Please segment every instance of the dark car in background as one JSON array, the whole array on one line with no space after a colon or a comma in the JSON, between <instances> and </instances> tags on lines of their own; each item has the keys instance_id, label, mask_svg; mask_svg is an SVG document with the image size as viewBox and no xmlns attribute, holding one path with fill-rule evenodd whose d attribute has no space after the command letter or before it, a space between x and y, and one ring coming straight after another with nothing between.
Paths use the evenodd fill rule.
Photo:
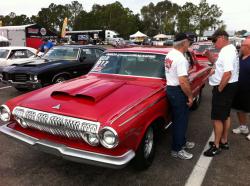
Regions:
<instances>
[{"instance_id":1,"label":"dark car in background","mask_svg":"<svg viewBox=\"0 0 250 186\"><path fill-rule=\"evenodd\" d=\"M3 83L8 84L14 87L20 91L37 89L48 85L57 83L76 77L80 76L89 72L92 67L105 50L104 48L96 46L86 45L66 45L64 46L58 46L54 47L47 52L42 58L38 58L31 60L27 61L27 63L16 65L10 66L3 69L0 75L0 79Z\"/></svg>"}]
</instances>

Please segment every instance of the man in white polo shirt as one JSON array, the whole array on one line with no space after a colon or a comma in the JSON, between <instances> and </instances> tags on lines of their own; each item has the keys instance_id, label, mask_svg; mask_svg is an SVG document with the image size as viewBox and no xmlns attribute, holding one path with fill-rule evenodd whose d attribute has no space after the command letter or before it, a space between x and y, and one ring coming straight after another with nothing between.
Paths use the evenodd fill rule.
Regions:
<instances>
[{"instance_id":1,"label":"man in white polo shirt","mask_svg":"<svg viewBox=\"0 0 250 186\"><path fill-rule=\"evenodd\" d=\"M239 72L239 60L238 53L234 45L230 44L228 38L229 36L227 32L223 30L216 30L212 37L212 40L216 48L220 50L217 61L215 61L210 53L206 52L208 58L214 65L211 75L209 79L209 85L213 86L212 95L212 104L211 119L213 120L213 124L215 137L214 142L210 142L210 148L203 154L210 157L216 155L220 153L221 149L229 149L228 138L228 131L230 127L230 112L232 104L232 101L236 92Z\"/></svg>"},{"instance_id":2,"label":"man in white polo shirt","mask_svg":"<svg viewBox=\"0 0 250 186\"><path fill-rule=\"evenodd\" d=\"M177 157L181 159L190 159L194 156L184 149L191 149L196 145L192 142L188 142L185 137L187 128L188 120L189 107L191 107L193 102L193 97L190 85L188 79L188 71L189 65L187 60L183 54L187 51L190 44L189 38L185 33L180 33L175 36L174 45L174 49L169 52L166 57L165 62L165 71L167 83L167 87L166 89L167 95L172 113L173 129L173 139L171 155L174 157Z\"/></svg>"}]
</instances>

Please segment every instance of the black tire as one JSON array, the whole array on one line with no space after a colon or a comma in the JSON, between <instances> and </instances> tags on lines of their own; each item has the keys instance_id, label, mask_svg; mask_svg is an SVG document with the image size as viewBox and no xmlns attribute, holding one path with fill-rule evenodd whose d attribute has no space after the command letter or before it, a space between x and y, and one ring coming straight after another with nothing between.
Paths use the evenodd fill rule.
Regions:
<instances>
[{"instance_id":1,"label":"black tire","mask_svg":"<svg viewBox=\"0 0 250 186\"><path fill-rule=\"evenodd\" d=\"M144 170L148 168L152 163L154 158L155 152L155 131L152 125L150 126L149 126L145 133L140 145L133 160L134 165L137 170Z\"/></svg>"},{"instance_id":2,"label":"black tire","mask_svg":"<svg viewBox=\"0 0 250 186\"><path fill-rule=\"evenodd\" d=\"M25 88L19 88L15 87L15 89L21 92L27 91L29 89Z\"/></svg>"},{"instance_id":3,"label":"black tire","mask_svg":"<svg viewBox=\"0 0 250 186\"><path fill-rule=\"evenodd\" d=\"M195 110L198 109L199 105L200 106L202 95L202 91L201 89L198 95L197 95L194 101L192 107L191 105L191 110Z\"/></svg>"},{"instance_id":4,"label":"black tire","mask_svg":"<svg viewBox=\"0 0 250 186\"><path fill-rule=\"evenodd\" d=\"M53 84L60 83L65 81L68 79L64 76L59 76L55 78L53 82Z\"/></svg>"}]
</instances>

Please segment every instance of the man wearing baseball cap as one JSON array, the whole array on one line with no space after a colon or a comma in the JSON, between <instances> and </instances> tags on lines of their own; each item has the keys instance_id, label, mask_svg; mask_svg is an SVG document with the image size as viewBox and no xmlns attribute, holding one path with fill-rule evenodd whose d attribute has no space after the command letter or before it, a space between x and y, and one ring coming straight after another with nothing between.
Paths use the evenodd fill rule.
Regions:
<instances>
[{"instance_id":1,"label":"man wearing baseball cap","mask_svg":"<svg viewBox=\"0 0 250 186\"><path fill-rule=\"evenodd\" d=\"M213 125L215 137L214 142L210 142L210 148L204 152L204 155L210 157L214 156L220 153L221 149L229 149L228 138L228 131L230 127L230 112L232 104L232 101L236 92L239 73L239 60L238 53L236 49L229 41L229 36L227 32L223 30L218 30L213 33L212 40L216 48L220 50L218 57L216 61L208 50L205 55L207 56L211 63L214 63L214 67L210 74L209 81L209 85L213 86L212 95L212 103L211 118L213 122Z\"/></svg>"},{"instance_id":2,"label":"man wearing baseball cap","mask_svg":"<svg viewBox=\"0 0 250 186\"><path fill-rule=\"evenodd\" d=\"M184 55L185 52L187 52L190 42L189 37L184 33L179 33L175 35L174 43L174 47L167 55L165 61L165 70L167 86L166 91L172 112L173 130L173 139L171 155L174 157L182 159L190 159L194 156L192 154L186 151L186 149L190 149L194 147L196 143L186 141L186 134L188 122L189 108L193 103L193 97L190 84L189 85L188 74L189 64L187 60Z\"/></svg>"}]
</instances>

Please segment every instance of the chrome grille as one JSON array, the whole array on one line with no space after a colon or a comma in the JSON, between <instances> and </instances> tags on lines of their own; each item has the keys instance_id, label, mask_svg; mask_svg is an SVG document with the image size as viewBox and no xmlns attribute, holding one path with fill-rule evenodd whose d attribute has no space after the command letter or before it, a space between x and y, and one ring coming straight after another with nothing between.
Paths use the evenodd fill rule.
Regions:
<instances>
[{"instance_id":1,"label":"chrome grille","mask_svg":"<svg viewBox=\"0 0 250 186\"><path fill-rule=\"evenodd\" d=\"M17 82L24 82L29 80L29 75L27 74L14 74L14 80L12 81Z\"/></svg>"},{"instance_id":2,"label":"chrome grille","mask_svg":"<svg viewBox=\"0 0 250 186\"><path fill-rule=\"evenodd\" d=\"M26 123L27 127L50 133L54 135L58 135L70 138L81 138L82 140L82 135L87 132L88 133L92 133L97 134L99 130L100 125L99 122L95 122L76 118L66 116L62 115L39 111L38 110L30 109L22 107L15 107L13 111L13 114L16 119L21 119Z\"/></svg>"}]
</instances>

